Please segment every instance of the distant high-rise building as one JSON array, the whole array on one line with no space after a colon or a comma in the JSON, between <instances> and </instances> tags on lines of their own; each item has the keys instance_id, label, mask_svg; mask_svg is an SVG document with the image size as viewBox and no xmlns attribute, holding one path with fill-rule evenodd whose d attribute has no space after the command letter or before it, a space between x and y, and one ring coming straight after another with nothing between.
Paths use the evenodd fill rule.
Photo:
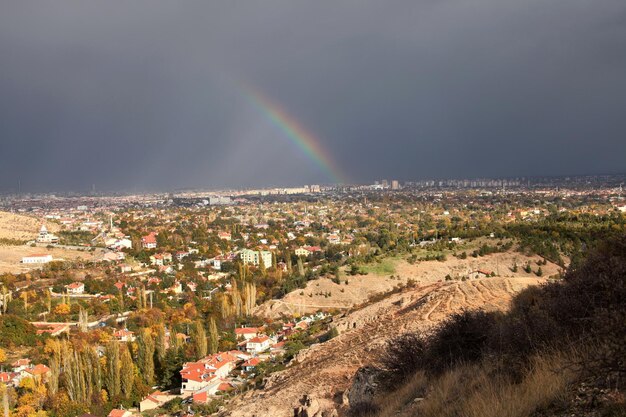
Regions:
<instances>
[{"instance_id":1,"label":"distant high-rise building","mask_svg":"<svg viewBox=\"0 0 626 417\"><path fill-rule=\"evenodd\" d=\"M387 180L385 179L384 178L381 182L383 188L388 188L389 185Z\"/></svg>"},{"instance_id":2,"label":"distant high-rise building","mask_svg":"<svg viewBox=\"0 0 626 417\"><path fill-rule=\"evenodd\" d=\"M399 190L400 188L398 180L392 180L391 185L391 189L394 190Z\"/></svg>"}]
</instances>

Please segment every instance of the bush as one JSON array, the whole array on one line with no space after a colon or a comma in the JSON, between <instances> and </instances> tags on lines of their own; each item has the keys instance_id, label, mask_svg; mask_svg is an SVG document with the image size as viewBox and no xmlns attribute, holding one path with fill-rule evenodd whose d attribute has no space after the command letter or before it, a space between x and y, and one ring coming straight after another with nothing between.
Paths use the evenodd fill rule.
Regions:
<instances>
[{"instance_id":1,"label":"bush","mask_svg":"<svg viewBox=\"0 0 626 417\"><path fill-rule=\"evenodd\" d=\"M453 315L439 326L433 335L428 341L424 369L434 373L440 373L460 363L473 362L480 360L490 334L490 329L494 327L499 313L489 313L482 311L465 311Z\"/></svg>"},{"instance_id":2,"label":"bush","mask_svg":"<svg viewBox=\"0 0 626 417\"><path fill-rule=\"evenodd\" d=\"M10 315L0 315L0 347L31 346L35 345L36 339L36 328L27 321L17 316L8 314Z\"/></svg>"},{"instance_id":3,"label":"bush","mask_svg":"<svg viewBox=\"0 0 626 417\"><path fill-rule=\"evenodd\" d=\"M374 403L369 401L363 401L365 402L360 402L350 406L349 410L348 415L356 417L365 416L375 415L379 413L380 407Z\"/></svg>"},{"instance_id":4,"label":"bush","mask_svg":"<svg viewBox=\"0 0 626 417\"><path fill-rule=\"evenodd\" d=\"M426 347L425 339L417 333L407 333L396 337L388 341L383 355L380 360L383 371L383 379L387 386L394 386L400 384L425 365L423 360Z\"/></svg>"}]
</instances>

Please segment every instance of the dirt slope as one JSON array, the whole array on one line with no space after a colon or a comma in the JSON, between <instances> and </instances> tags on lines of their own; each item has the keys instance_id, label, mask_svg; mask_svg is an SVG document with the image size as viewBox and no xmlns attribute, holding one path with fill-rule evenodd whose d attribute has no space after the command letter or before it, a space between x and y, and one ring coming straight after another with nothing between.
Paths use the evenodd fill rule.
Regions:
<instances>
[{"instance_id":1,"label":"dirt slope","mask_svg":"<svg viewBox=\"0 0 626 417\"><path fill-rule=\"evenodd\" d=\"M264 391L252 391L233 401L223 414L233 416L262 416L291 417L301 398L306 394L314 399L320 410L326 410L326 414L339 410L340 415L344 407L342 403L342 394L350 385L355 372L362 366L372 363L380 354L385 342L388 338L410 330L422 329L426 330L450 314L465 308L506 309L513 295L530 285L537 285L545 281L536 277L506 278L480 278L461 282L440 282L406 290L353 312L335 321L340 335L326 343L314 346L299 355L296 363L284 371L272 375Z\"/></svg>"},{"instance_id":2,"label":"dirt slope","mask_svg":"<svg viewBox=\"0 0 626 417\"><path fill-rule=\"evenodd\" d=\"M386 275L373 274L342 277L339 285L329 279L323 278L308 282L306 288L289 293L282 300L272 300L258 307L254 314L275 319L281 315L299 315L313 313L319 310L346 309L364 302L372 295L389 291L399 284L405 284L410 278L423 286L444 281L447 275L454 278L469 276L475 277L479 270L496 273L499 277L535 277L534 272L525 273L522 268L528 262L535 272L538 268L537 261L542 259L537 256L528 257L517 252L498 253L476 258L469 257L463 260L451 256L445 261L427 261L411 264L402 260L394 262L394 273ZM556 274L560 271L558 265L549 263L541 268L545 277ZM515 274L510 270L514 264L518 264L518 270Z\"/></svg>"},{"instance_id":3,"label":"dirt slope","mask_svg":"<svg viewBox=\"0 0 626 417\"><path fill-rule=\"evenodd\" d=\"M39 230L43 222L38 218L6 212L0 211L0 238L23 240L28 240L36 238ZM46 225L49 231L54 232L59 229L58 225L48 222Z\"/></svg>"}]
</instances>

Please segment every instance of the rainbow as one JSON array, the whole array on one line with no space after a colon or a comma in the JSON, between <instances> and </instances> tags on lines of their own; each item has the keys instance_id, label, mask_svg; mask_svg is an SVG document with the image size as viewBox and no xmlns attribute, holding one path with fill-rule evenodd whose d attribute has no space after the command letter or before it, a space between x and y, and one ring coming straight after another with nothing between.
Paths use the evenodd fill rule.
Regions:
<instances>
[{"instance_id":1,"label":"rainbow","mask_svg":"<svg viewBox=\"0 0 626 417\"><path fill-rule=\"evenodd\" d=\"M312 133L306 129L294 118L285 111L281 106L274 102L268 97L257 90L248 86L242 89L247 100L252 104L276 127L313 162L317 165L320 170L334 183L346 183L346 177L341 169L336 163L317 137Z\"/></svg>"}]
</instances>

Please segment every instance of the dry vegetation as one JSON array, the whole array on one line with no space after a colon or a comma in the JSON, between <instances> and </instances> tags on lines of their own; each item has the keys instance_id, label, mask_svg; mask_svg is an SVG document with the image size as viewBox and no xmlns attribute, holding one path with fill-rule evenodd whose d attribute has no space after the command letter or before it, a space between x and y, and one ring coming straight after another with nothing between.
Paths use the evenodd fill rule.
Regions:
<instances>
[{"instance_id":1,"label":"dry vegetation","mask_svg":"<svg viewBox=\"0 0 626 417\"><path fill-rule=\"evenodd\" d=\"M313 396L323 408L345 410L340 396L348 389L357 370L364 365L375 362L382 353L389 337L409 331L429 329L451 313L478 306L487 310L496 310L506 307L513 296L530 285L536 285L546 280L528 277L524 278L487 278L462 282L442 282L408 288L352 311L337 319L334 323L340 332L338 336L323 344L315 345L299 354L295 363L285 370L272 375L264 390L251 392L233 402L229 407L229 415L236 416L268 415L290 417L299 400L306 394ZM472 298L472 305L466 302Z\"/></svg>"},{"instance_id":2,"label":"dry vegetation","mask_svg":"<svg viewBox=\"0 0 626 417\"><path fill-rule=\"evenodd\" d=\"M452 315L429 332L410 332L392 339L379 359L381 389L374 398L352 405L351 415L444 417L463 416L471 417L626 416L626 403L623 388L626 377L626 327L626 236L609 242L590 255L585 263L567 273L564 281L526 290L516 297L508 313L468 311Z\"/></svg>"},{"instance_id":3,"label":"dry vegetation","mask_svg":"<svg viewBox=\"0 0 626 417\"><path fill-rule=\"evenodd\" d=\"M288 315L299 315L311 313L321 310L347 309L365 302L373 296L391 291L399 285L404 285L411 280L422 286L445 281L447 275L457 280L464 276L473 276L478 269L492 271L500 277L523 278L535 279L535 273L525 273L522 267L529 262L534 270L538 269L537 263L543 259L537 256L527 256L517 252L512 251L503 253L497 253L477 258L458 259L450 256L444 261L423 261L412 265L404 260L390 259L384 260L379 269L374 266L367 267L371 272L366 275L350 276L343 274L338 284L329 278L322 278L308 282L304 289L298 289L288 294L282 299L269 301L258 308L255 313L263 317L276 318L283 314ZM479 298L480 294L470 289L471 293L466 300L458 300L462 305L473 306L482 306L485 302ZM558 265L549 262L542 267L544 277L558 274L560 269ZM511 267L516 264L520 267L513 273ZM389 274L379 272L394 270Z\"/></svg>"},{"instance_id":4,"label":"dry vegetation","mask_svg":"<svg viewBox=\"0 0 626 417\"><path fill-rule=\"evenodd\" d=\"M0 212L0 240L3 239L23 241L35 239L42 224L42 220L34 217L6 212ZM51 232L55 232L59 230L59 226L56 224L48 222L46 225Z\"/></svg>"},{"instance_id":5,"label":"dry vegetation","mask_svg":"<svg viewBox=\"0 0 626 417\"><path fill-rule=\"evenodd\" d=\"M40 265L24 265L20 263L23 257L38 254L51 254L54 259L75 260L80 258L84 260L90 260L97 256L97 252L81 251L55 247L46 248L42 247L33 247L25 245L16 246L15 245L0 246L0 273L18 273L25 272L34 268L40 267Z\"/></svg>"}]
</instances>

